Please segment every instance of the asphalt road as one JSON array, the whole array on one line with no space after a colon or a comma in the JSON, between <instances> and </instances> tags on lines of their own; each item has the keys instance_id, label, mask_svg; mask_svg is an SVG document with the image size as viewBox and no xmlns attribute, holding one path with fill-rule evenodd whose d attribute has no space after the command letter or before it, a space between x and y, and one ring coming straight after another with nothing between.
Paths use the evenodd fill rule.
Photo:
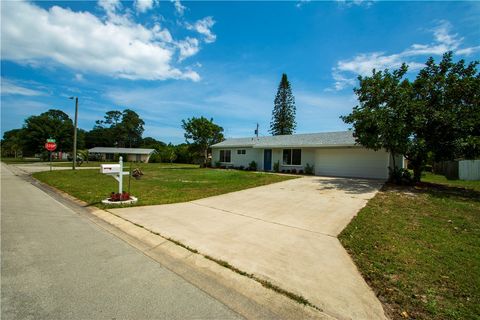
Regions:
<instances>
[{"instance_id":1,"label":"asphalt road","mask_svg":"<svg viewBox=\"0 0 480 320\"><path fill-rule=\"evenodd\" d=\"M86 218L74 212L29 183L14 175L2 163L1 172L1 319L236 319L241 317L221 303L144 255L139 251L101 228Z\"/></svg>"}]
</instances>

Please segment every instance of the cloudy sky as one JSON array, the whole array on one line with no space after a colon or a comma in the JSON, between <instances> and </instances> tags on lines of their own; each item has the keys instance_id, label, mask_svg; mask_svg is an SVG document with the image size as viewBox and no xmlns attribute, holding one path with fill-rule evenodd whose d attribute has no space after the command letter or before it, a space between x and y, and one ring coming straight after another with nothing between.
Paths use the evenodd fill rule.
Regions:
<instances>
[{"instance_id":1,"label":"cloudy sky","mask_svg":"<svg viewBox=\"0 0 480 320\"><path fill-rule=\"evenodd\" d=\"M350 112L356 103L352 90L356 83L356 74L370 74L372 69L396 68L404 61L410 65L410 77L414 75L430 55L438 60L445 51L454 50L456 59L480 60L480 2L418 2L346 1L220 2L144 0L128 1L1 1L1 132L21 127L25 117L55 108L73 116L74 106L70 96L79 96L79 127L88 130L109 110L134 109L146 122L144 136L150 136L166 142L183 143L181 120L194 116L210 117L224 128L226 137L251 136L258 121L261 135L268 135L274 96L282 73L288 73L296 100L298 133L344 130L348 128L338 117Z\"/></svg>"}]
</instances>

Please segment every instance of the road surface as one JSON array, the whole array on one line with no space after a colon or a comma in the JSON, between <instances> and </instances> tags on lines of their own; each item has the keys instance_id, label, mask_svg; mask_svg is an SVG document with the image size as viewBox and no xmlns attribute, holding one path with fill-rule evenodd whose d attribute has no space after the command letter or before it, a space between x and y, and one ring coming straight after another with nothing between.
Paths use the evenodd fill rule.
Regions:
<instances>
[{"instance_id":1,"label":"road surface","mask_svg":"<svg viewBox=\"0 0 480 320\"><path fill-rule=\"evenodd\" d=\"M39 189L15 175L2 162L1 169L1 319L215 319L237 319L241 317L221 303L121 240L112 235L86 218L61 204Z\"/></svg>"}]
</instances>

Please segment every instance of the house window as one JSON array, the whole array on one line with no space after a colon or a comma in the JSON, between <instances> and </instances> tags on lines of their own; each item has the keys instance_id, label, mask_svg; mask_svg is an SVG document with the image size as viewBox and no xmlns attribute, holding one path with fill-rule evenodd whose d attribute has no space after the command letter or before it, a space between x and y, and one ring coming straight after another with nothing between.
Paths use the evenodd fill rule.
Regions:
<instances>
[{"instance_id":1,"label":"house window","mask_svg":"<svg viewBox=\"0 0 480 320\"><path fill-rule=\"evenodd\" d=\"M237 150L237 154L240 155L245 155L246 154L246 150L242 149L244 150Z\"/></svg>"},{"instance_id":2,"label":"house window","mask_svg":"<svg viewBox=\"0 0 480 320\"><path fill-rule=\"evenodd\" d=\"M283 164L286 165L301 165L301 149L284 149L283 152Z\"/></svg>"},{"instance_id":3,"label":"house window","mask_svg":"<svg viewBox=\"0 0 480 320\"><path fill-rule=\"evenodd\" d=\"M230 163L231 161L231 150L220 150L220 162L225 162Z\"/></svg>"}]
</instances>

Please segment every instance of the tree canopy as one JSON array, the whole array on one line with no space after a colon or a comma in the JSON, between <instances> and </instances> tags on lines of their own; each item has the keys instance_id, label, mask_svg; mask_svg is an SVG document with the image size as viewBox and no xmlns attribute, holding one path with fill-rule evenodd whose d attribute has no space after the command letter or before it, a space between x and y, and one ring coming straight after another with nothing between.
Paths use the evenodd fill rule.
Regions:
<instances>
[{"instance_id":1,"label":"tree canopy","mask_svg":"<svg viewBox=\"0 0 480 320\"><path fill-rule=\"evenodd\" d=\"M122 112L114 110L106 112L103 120L97 120L93 129L86 134L86 141L87 147L101 146L110 147L114 146L119 147L139 147L142 143L142 136L144 129L144 122L137 113L129 109L126 109Z\"/></svg>"},{"instance_id":2,"label":"tree canopy","mask_svg":"<svg viewBox=\"0 0 480 320\"><path fill-rule=\"evenodd\" d=\"M432 58L428 59L425 66L418 74L413 82L405 78L407 68L405 64L397 70L378 72L374 70L371 76L364 77L359 76L359 87L354 89L359 103L349 115L340 117L347 123L352 124L357 142L368 148L376 150L383 148L392 153L404 155L412 164L414 172L414 181L420 181L422 168L430 154L436 160L449 160L457 158L471 158L480 155L480 76L476 68L478 60L466 65L464 59L454 63L452 52L446 52L438 66Z\"/></svg>"},{"instance_id":3,"label":"tree canopy","mask_svg":"<svg viewBox=\"0 0 480 320\"><path fill-rule=\"evenodd\" d=\"M184 135L186 142L203 156L204 160L204 165L206 165L208 160L208 150L210 146L216 143L220 142L224 140L223 132L223 128L213 122L213 118L209 120L203 116L199 118L193 117L186 120L182 120L182 127L185 131Z\"/></svg>"},{"instance_id":4,"label":"tree canopy","mask_svg":"<svg viewBox=\"0 0 480 320\"><path fill-rule=\"evenodd\" d=\"M272 112L272 118L270 126L270 133L273 135L290 135L294 133L296 128L296 123L295 119L296 113L296 109L294 95L293 97L291 86L286 74L284 72L281 79L274 102L274 108Z\"/></svg>"},{"instance_id":5,"label":"tree canopy","mask_svg":"<svg viewBox=\"0 0 480 320\"><path fill-rule=\"evenodd\" d=\"M31 116L26 119L22 133L23 147L31 153L40 153L44 151L44 145L47 139L51 138L56 140L57 148L58 151L71 151L73 147L73 132L74 128L73 123L67 114L60 110L52 109L37 116Z\"/></svg>"}]
</instances>

